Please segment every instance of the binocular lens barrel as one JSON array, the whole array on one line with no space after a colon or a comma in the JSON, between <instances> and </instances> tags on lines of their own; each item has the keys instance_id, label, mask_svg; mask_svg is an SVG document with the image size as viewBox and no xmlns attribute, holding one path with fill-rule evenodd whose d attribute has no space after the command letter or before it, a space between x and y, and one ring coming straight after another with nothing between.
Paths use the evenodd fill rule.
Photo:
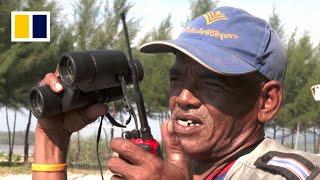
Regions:
<instances>
[{"instance_id":1,"label":"binocular lens barrel","mask_svg":"<svg viewBox=\"0 0 320 180\"><path fill-rule=\"evenodd\" d=\"M72 57L68 56L62 56L59 63L59 68L60 76L66 85L70 85L69 86L73 84L76 78L76 70L75 63Z\"/></svg>"},{"instance_id":2,"label":"binocular lens barrel","mask_svg":"<svg viewBox=\"0 0 320 180\"><path fill-rule=\"evenodd\" d=\"M75 77L75 67L73 62L72 59L68 58L67 61L66 66L66 70L63 68L61 71L61 72L63 75L65 71L66 73L66 80L70 81L72 83L74 81Z\"/></svg>"},{"instance_id":3,"label":"binocular lens barrel","mask_svg":"<svg viewBox=\"0 0 320 180\"><path fill-rule=\"evenodd\" d=\"M32 91L30 96L31 96L30 98L32 99L31 104L32 107L34 107L35 114L41 114L41 113L43 109L43 104L44 106L42 95L41 93L38 93L38 91Z\"/></svg>"},{"instance_id":4,"label":"binocular lens barrel","mask_svg":"<svg viewBox=\"0 0 320 180\"><path fill-rule=\"evenodd\" d=\"M33 113L36 117L47 117L52 116L58 114L62 112L61 108L61 99L62 99L61 95L56 93L52 92L49 86L39 86L32 88L30 94L30 101L31 109Z\"/></svg>"},{"instance_id":5,"label":"binocular lens barrel","mask_svg":"<svg viewBox=\"0 0 320 180\"><path fill-rule=\"evenodd\" d=\"M119 75L125 76L127 82L132 82L131 77L131 70L128 62L123 52L115 50L107 50L103 51L93 51L71 52L65 53L61 56L59 61L58 68L60 72L61 81L67 86L71 86L76 87L85 92L89 92L94 90L115 87L119 85Z\"/></svg>"},{"instance_id":6,"label":"binocular lens barrel","mask_svg":"<svg viewBox=\"0 0 320 180\"><path fill-rule=\"evenodd\" d=\"M56 93L52 92L49 86L38 86L33 88L30 93L30 103L32 112L37 118L48 117L72 110L78 108L87 106L96 103L101 103L107 100L109 101L118 99L123 97L119 76L123 76L127 84L132 83L131 69L124 53L116 50L106 50L104 51L92 51L70 52L62 54L59 61L58 67L61 83L64 88L63 93ZM143 78L143 67L139 61L134 61L138 71L137 74L140 82Z\"/></svg>"}]
</instances>

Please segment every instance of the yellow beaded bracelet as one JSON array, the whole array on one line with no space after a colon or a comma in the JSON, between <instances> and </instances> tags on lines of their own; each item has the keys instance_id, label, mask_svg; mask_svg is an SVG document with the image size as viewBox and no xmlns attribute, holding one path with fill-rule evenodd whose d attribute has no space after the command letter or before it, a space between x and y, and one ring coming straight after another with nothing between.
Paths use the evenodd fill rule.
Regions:
<instances>
[{"instance_id":1,"label":"yellow beaded bracelet","mask_svg":"<svg viewBox=\"0 0 320 180\"><path fill-rule=\"evenodd\" d=\"M65 171L67 168L67 164L38 164L32 163L32 171L43 172L56 172Z\"/></svg>"}]
</instances>

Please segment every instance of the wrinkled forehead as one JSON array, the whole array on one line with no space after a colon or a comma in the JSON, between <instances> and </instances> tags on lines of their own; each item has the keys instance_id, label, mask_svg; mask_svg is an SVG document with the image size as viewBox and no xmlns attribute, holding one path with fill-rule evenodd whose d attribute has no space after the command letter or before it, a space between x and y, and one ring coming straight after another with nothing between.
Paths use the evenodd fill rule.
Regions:
<instances>
[{"instance_id":1,"label":"wrinkled forehead","mask_svg":"<svg viewBox=\"0 0 320 180\"><path fill-rule=\"evenodd\" d=\"M204 74L209 76L220 77L222 78L227 77L223 75L215 72L209 69L190 57L178 51L176 51L175 54L176 56L175 61L170 70L170 74L178 74L182 75L187 73L191 73L194 75L202 75Z\"/></svg>"},{"instance_id":2,"label":"wrinkled forehead","mask_svg":"<svg viewBox=\"0 0 320 180\"><path fill-rule=\"evenodd\" d=\"M174 54L176 55L175 62L177 64L182 65L187 64L202 65L190 57L183 53L179 51L176 51Z\"/></svg>"},{"instance_id":3,"label":"wrinkled forehead","mask_svg":"<svg viewBox=\"0 0 320 180\"><path fill-rule=\"evenodd\" d=\"M190 57L186 55L185 54L178 51L176 51L175 54L176 56L174 64L172 65L172 69L183 69L192 67L192 69L195 69L199 71L205 71L212 72L214 74L220 75L208 69L204 66L199 63Z\"/></svg>"}]
</instances>

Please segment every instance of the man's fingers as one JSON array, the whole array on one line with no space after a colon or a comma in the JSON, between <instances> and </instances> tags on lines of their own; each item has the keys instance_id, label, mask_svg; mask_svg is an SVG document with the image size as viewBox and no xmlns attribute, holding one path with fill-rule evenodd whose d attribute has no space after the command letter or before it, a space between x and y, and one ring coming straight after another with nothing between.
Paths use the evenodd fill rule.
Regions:
<instances>
[{"instance_id":1,"label":"man's fingers","mask_svg":"<svg viewBox=\"0 0 320 180\"><path fill-rule=\"evenodd\" d=\"M60 77L59 68L59 67L58 65L54 73L56 77Z\"/></svg>"},{"instance_id":2,"label":"man's fingers","mask_svg":"<svg viewBox=\"0 0 320 180\"><path fill-rule=\"evenodd\" d=\"M186 159L184 151L181 143L178 137L174 132L173 127L173 120L166 120L163 124L161 128L161 132L162 138L166 152L167 156L167 161L171 163L184 166L185 165L187 160Z\"/></svg>"},{"instance_id":3,"label":"man's fingers","mask_svg":"<svg viewBox=\"0 0 320 180\"><path fill-rule=\"evenodd\" d=\"M75 132L81 129L92 122L96 120L98 117L106 114L108 109L107 110L107 106L103 104L95 104L88 107L76 110L66 113L65 113L64 117L65 121L64 122L64 126L67 131L71 133Z\"/></svg>"},{"instance_id":4,"label":"man's fingers","mask_svg":"<svg viewBox=\"0 0 320 180\"><path fill-rule=\"evenodd\" d=\"M152 153L147 152L141 148L134 144L129 141L122 138L115 138L111 141L110 145L111 149L119 153L119 155L130 162L134 165L146 165L150 164L151 165L153 163L157 165L158 164L160 159L155 155L151 154Z\"/></svg>"},{"instance_id":5,"label":"man's fingers","mask_svg":"<svg viewBox=\"0 0 320 180\"><path fill-rule=\"evenodd\" d=\"M98 118L98 117L106 114L108 110L107 106L104 104L96 104L92 105L84 109L84 114L88 119L88 120L92 122L93 121Z\"/></svg>"},{"instance_id":6,"label":"man's fingers","mask_svg":"<svg viewBox=\"0 0 320 180\"><path fill-rule=\"evenodd\" d=\"M61 92L63 91L63 87L60 82L57 76L53 73L48 73L43 80L40 81L40 85L42 86L45 85L49 85L52 91L56 92L57 93Z\"/></svg>"},{"instance_id":7,"label":"man's fingers","mask_svg":"<svg viewBox=\"0 0 320 180\"><path fill-rule=\"evenodd\" d=\"M129 164L120 158L116 157L111 157L113 158L110 158L107 165L108 169L112 171L112 172L116 174L120 174L124 179L137 179L135 178L137 174L136 172L140 172L135 169L138 168L134 166Z\"/></svg>"}]
</instances>

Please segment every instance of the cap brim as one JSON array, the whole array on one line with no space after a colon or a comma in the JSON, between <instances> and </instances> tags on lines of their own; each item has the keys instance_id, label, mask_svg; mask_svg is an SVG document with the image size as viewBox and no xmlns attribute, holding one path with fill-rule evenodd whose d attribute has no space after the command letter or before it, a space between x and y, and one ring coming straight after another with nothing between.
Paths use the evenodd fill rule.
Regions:
<instances>
[{"instance_id":1,"label":"cap brim","mask_svg":"<svg viewBox=\"0 0 320 180\"><path fill-rule=\"evenodd\" d=\"M179 51L185 54L193 59L202 65L210 70L220 74L229 75L238 75L245 74L253 72L258 70L256 68L240 58L218 47L205 42L206 41L191 39L193 40L182 40L176 39L178 40L156 41L144 44L140 47L140 51L146 53L155 53L172 52Z\"/></svg>"}]
</instances>

